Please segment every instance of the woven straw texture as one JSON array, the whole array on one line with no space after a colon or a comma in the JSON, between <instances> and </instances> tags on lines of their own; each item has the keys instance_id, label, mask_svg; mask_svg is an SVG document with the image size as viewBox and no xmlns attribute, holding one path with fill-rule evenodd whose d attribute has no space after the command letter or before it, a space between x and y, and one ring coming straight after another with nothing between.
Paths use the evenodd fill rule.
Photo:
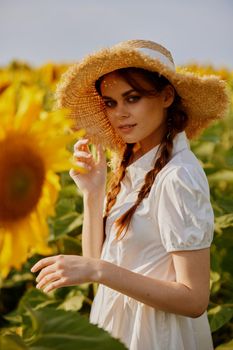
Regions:
<instances>
[{"instance_id":1,"label":"woven straw texture","mask_svg":"<svg viewBox=\"0 0 233 350\"><path fill-rule=\"evenodd\" d=\"M224 117L227 112L229 105L229 95L226 82L214 75L202 76L189 72L178 72L172 69L158 58L153 58L137 48L145 48L155 50L161 53L174 63L171 53L164 47L154 42L142 40L130 40L116 45L111 48L103 49L86 57L80 62L71 66L63 75L57 87L56 94L56 108L69 108L70 112L69 117L73 119L73 129L85 128L90 141L94 143L100 143L104 146L116 151L121 151L126 146L121 137L114 131L105 113L105 108L102 100L95 88L95 83L101 76L117 69L129 67L137 67L160 73L166 77L174 87L181 98L183 106L189 117L189 122L185 131L189 139L194 138L213 121Z\"/></svg>"}]
</instances>

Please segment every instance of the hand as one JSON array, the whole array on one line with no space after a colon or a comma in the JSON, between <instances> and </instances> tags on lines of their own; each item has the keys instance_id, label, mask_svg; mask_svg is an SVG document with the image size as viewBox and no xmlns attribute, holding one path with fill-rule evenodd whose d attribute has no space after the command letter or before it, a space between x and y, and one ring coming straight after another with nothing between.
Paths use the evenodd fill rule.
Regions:
<instances>
[{"instance_id":1,"label":"hand","mask_svg":"<svg viewBox=\"0 0 233 350\"><path fill-rule=\"evenodd\" d=\"M97 146L97 155L98 159L96 163L88 146L88 139L82 139L78 140L74 146L74 156L76 159L78 167L79 166L86 169L87 173L83 174L73 169L70 170L69 174L79 188L82 192L91 193L102 190L105 191L105 187L107 172L107 165L105 156L103 148L99 143Z\"/></svg>"},{"instance_id":2,"label":"hand","mask_svg":"<svg viewBox=\"0 0 233 350\"><path fill-rule=\"evenodd\" d=\"M32 273L41 270L39 274L36 279L38 283L36 287L43 290L44 292L48 292L56 288L80 284L90 282L95 282L95 273L97 270L97 259L75 255L58 255L44 258L38 261L31 269Z\"/></svg>"}]
</instances>

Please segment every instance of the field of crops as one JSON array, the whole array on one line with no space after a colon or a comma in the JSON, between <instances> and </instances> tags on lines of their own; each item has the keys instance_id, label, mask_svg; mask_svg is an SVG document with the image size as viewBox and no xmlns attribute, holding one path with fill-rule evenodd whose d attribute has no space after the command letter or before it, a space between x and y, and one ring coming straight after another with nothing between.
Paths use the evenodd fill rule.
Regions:
<instances>
[{"instance_id":1,"label":"field of crops","mask_svg":"<svg viewBox=\"0 0 233 350\"><path fill-rule=\"evenodd\" d=\"M123 345L103 330L88 323L88 318L92 301L98 285L91 283L58 289L46 295L35 287L35 276L30 271L31 266L41 257L53 254L82 254L81 239L83 212L82 196L68 173L72 163L71 157L74 143L83 132L71 133L65 111L53 111L54 91L60 76L67 69L67 65L49 63L38 68L31 67L25 63L14 61L9 66L0 68L0 272L0 343L3 349L90 349L102 349L104 344L104 349L124 349ZM227 117L209 128L196 140L191 142L191 147L202 164L208 178L211 194L211 201L215 214L215 235L211 250L211 293L208 314L216 350L233 349L233 198L233 112L232 103ZM214 70L211 66L206 67L193 65L185 67L186 71L219 75L228 82L229 91L233 103L233 72L227 69Z\"/></svg>"}]
</instances>

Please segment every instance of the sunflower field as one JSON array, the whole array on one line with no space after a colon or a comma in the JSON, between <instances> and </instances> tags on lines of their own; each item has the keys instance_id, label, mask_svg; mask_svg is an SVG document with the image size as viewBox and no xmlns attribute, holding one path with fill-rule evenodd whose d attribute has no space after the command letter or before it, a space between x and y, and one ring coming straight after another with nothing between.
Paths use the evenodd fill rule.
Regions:
<instances>
[{"instance_id":1,"label":"sunflower field","mask_svg":"<svg viewBox=\"0 0 233 350\"><path fill-rule=\"evenodd\" d=\"M14 61L5 67L0 67L0 346L1 350L91 349L125 349L124 345L111 337L109 333L89 323L88 319L91 305L98 286L95 282L57 289L47 294L36 288L35 276L29 269L42 257L58 254L82 254L81 240L83 213L83 202L81 193L69 175L69 169L75 166L72 159L73 144L86 133L84 129L71 133L70 122L66 116L67 110L54 110L54 94L57 83L62 73L68 68L68 64L60 64L48 63L36 69L23 62ZM225 68L216 70L211 66L192 65L178 68L202 74L215 74L227 81L232 102L226 118L212 125L197 139L191 142L191 148L200 161L207 175L211 193L211 201L215 214L215 234L211 249L211 276L210 287L211 293L208 312L215 350L233 349L233 159L233 72ZM90 149L95 153L94 144Z\"/></svg>"}]
</instances>

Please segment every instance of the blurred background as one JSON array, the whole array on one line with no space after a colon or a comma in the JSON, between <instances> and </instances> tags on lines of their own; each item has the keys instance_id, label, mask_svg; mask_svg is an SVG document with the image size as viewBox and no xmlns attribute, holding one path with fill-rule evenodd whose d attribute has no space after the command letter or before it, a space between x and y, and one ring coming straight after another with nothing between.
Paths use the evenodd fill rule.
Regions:
<instances>
[{"instance_id":1,"label":"blurred background","mask_svg":"<svg viewBox=\"0 0 233 350\"><path fill-rule=\"evenodd\" d=\"M81 254L83 207L82 194L69 176L69 169L76 166L72 159L73 144L84 135L85 129L72 134L70 121L66 118L67 112L54 110L55 90L62 74L73 63L80 60L84 55L126 39L146 39L159 42L171 51L178 70L183 70L202 75L215 74L226 82L229 93L230 107L224 119L214 123L197 138L191 142L191 148L200 161L209 180L211 200L215 215L215 234L211 249L211 263L210 298L208 314L215 350L233 349L233 130L233 39L233 0L198 0L194 1L174 0L124 0L113 1L69 0L0 0L0 228L0 349L87 349L124 349L123 345L101 329L89 324L88 319L90 310L98 285L91 283L58 289L47 294L35 288L35 275L30 272L32 265L42 257L57 254ZM112 153L107 149L106 155L109 161ZM92 151L95 155L95 145L90 145Z\"/></svg>"},{"instance_id":2,"label":"blurred background","mask_svg":"<svg viewBox=\"0 0 233 350\"><path fill-rule=\"evenodd\" d=\"M1 45L0 64L6 64L13 59L25 60L31 64L42 64L50 60L57 62L79 60L85 55L102 47L114 44L122 40L131 39L145 39L157 41L165 46L172 52L175 62L179 65L197 61L201 64L225 65L233 69L233 42L231 38L233 31L233 0L197 0L193 1L177 0L120 0L116 1L106 0L97 1L93 0L39 0L0 0L0 39Z\"/></svg>"}]
</instances>

